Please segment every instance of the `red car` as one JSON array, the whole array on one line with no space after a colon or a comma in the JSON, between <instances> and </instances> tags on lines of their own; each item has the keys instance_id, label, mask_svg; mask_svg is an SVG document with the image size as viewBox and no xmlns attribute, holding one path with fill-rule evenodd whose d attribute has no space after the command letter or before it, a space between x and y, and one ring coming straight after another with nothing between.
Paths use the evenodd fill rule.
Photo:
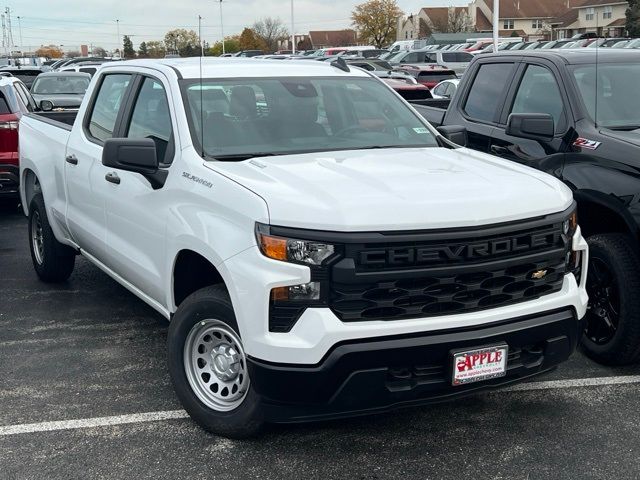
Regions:
<instances>
[{"instance_id":1,"label":"red car","mask_svg":"<svg viewBox=\"0 0 640 480\"><path fill-rule=\"evenodd\" d=\"M19 123L21 116L36 108L35 103L24 83L14 76L0 76L0 197L19 198L19 166L18 145Z\"/></svg>"},{"instance_id":2,"label":"red car","mask_svg":"<svg viewBox=\"0 0 640 480\"><path fill-rule=\"evenodd\" d=\"M417 83L413 83L412 78L404 79L396 77L392 78L382 78L382 81L389 85L392 88L401 96L406 100L412 100L410 101L432 99L433 97L429 89L424 85Z\"/></svg>"},{"instance_id":3,"label":"red car","mask_svg":"<svg viewBox=\"0 0 640 480\"><path fill-rule=\"evenodd\" d=\"M410 73L417 81L419 83L431 89L441 82L441 81L458 78L455 72L442 66L441 65L430 65L404 65L396 69Z\"/></svg>"}]
</instances>

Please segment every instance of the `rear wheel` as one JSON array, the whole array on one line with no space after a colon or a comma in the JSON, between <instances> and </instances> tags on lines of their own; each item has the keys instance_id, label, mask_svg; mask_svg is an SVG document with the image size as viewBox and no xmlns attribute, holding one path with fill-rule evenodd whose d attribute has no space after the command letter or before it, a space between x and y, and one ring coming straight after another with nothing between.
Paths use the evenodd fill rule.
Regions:
<instances>
[{"instance_id":1,"label":"rear wheel","mask_svg":"<svg viewBox=\"0 0 640 480\"><path fill-rule=\"evenodd\" d=\"M245 438L255 435L262 427L263 419L259 396L252 388L247 369L247 361L234 313L227 291L221 286L211 286L199 290L184 300L171 321L167 340L169 369L175 390L186 410L197 423L208 431L231 438Z\"/></svg>"},{"instance_id":2,"label":"rear wheel","mask_svg":"<svg viewBox=\"0 0 640 480\"><path fill-rule=\"evenodd\" d=\"M640 354L640 296L637 292L640 288L640 260L630 238L622 234L600 234L589 237L590 257L587 281L587 289L589 296L589 306L586 316L586 327L583 337L583 346L588 356L601 363L613 365L622 365L636 362Z\"/></svg>"},{"instance_id":3,"label":"rear wheel","mask_svg":"<svg viewBox=\"0 0 640 480\"><path fill-rule=\"evenodd\" d=\"M34 269L41 280L50 283L62 282L68 279L74 269L76 252L71 248L57 241L49 223L42 194L38 192L30 202L28 232L31 255Z\"/></svg>"}]
</instances>

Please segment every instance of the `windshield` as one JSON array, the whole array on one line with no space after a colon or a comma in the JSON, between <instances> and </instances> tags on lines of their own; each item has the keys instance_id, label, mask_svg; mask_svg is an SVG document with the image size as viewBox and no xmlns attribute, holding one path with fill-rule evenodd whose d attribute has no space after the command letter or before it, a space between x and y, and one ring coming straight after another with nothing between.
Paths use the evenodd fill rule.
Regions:
<instances>
[{"instance_id":1,"label":"windshield","mask_svg":"<svg viewBox=\"0 0 640 480\"><path fill-rule=\"evenodd\" d=\"M59 76L38 77L31 88L31 92L34 94L47 94L52 95L73 94L77 94L81 95L85 93L90 83L90 79L83 76L77 76L61 75Z\"/></svg>"},{"instance_id":2,"label":"windshield","mask_svg":"<svg viewBox=\"0 0 640 480\"><path fill-rule=\"evenodd\" d=\"M415 114L382 83L374 78L289 78L223 79L211 79L183 81L184 96L194 143L203 150L205 156L220 159L244 159L252 156L279 155L294 153L373 148L437 146L436 138L422 120Z\"/></svg>"},{"instance_id":3,"label":"windshield","mask_svg":"<svg viewBox=\"0 0 640 480\"><path fill-rule=\"evenodd\" d=\"M590 117L600 126L604 127L633 130L640 127L640 97L637 93L637 84L630 79L640 78L640 63L619 64L612 64L600 63L596 69L596 65L582 65L573 67L573 75L584 104Z\"/></svg>"}]
</instances>

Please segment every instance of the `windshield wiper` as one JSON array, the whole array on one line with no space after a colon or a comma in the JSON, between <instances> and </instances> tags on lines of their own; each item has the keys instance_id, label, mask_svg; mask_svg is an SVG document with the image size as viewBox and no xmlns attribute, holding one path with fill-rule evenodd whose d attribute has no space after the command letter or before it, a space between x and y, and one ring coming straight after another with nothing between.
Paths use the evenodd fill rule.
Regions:
<instances>
[{"instance_id":1,"label":"windshield wiper","mask_svg":"<svg viewBox=\"0 0 640 480\"><path fill-rule=\"evenodd\" d=\"M216 155L218 156L210 155L206 155L209 159L221 161L241 161L250 159L258 157L267 157L271 156L286 155L290 152L257 152L255 153L246 153L234 154Z\"/></svg>"},{"instance_id":2,"label":"windshield wiper","mask_svg":"<svg viewBox=\"0 0 640 480\"><path fill-rule=\"evenodd\" d=\"M640 129L640 125L620 125L618 126L605 126L604 128L615 131L632 131Z\"/></svg>"}]
</instances>

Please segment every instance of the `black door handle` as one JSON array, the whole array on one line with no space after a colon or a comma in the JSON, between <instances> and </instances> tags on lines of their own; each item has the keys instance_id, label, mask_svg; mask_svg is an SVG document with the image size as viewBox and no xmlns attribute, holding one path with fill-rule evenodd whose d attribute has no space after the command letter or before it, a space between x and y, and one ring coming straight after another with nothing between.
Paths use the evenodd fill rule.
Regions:
<instances>
[{"instance_id":1,"label":"black door handle","mask_svg":"<svg viewBox=\"0 0 640 480\"><path fill-rule=\"evenodd\" d=\"M78 164L78 160L76 156L72 154L68 155L67 155L65 159L67 163L74 165L76 165Z\"/></svg>"},{"instance_id":2,"label":"black door handle","mask_svg":"<svg viewBox=\"0 0 640 480\"><path fill-rule=\"evenodd\" d=\"M106 181L116 184L120 184L120 179L118 175L114 172L109 172L111 173L107 173L105 176Z\"/></svg>"},{"instance_id":3,"label":"black door handle","mask_svg":"<svg viewBox=\"0 0 640 480\"><path fill-rule=\"evenodd\" d=\"M490 147L491 153L500 156L506 155L510 153L510 151L508 148L496 145L493 145Z\"/></svg>"}]
</instances>

